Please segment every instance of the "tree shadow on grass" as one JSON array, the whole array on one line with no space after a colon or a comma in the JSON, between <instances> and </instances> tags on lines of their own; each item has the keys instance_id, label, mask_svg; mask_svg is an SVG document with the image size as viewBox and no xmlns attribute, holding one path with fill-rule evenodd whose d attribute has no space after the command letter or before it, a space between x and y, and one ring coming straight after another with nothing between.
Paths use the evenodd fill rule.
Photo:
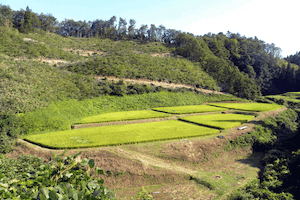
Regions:
<instances>
[{"instance_id":1,"label":"tree shadow on grass","mask_svg":"<svg viewBox=\"0 0 300 200\"><path fill-rule=\"evenodd\" d=\"M247 156L246 158L236 160L238 161L238 162L249 165L249 166L254 167L261 169L262 167L261 160L263 156L263 153L262 153L258 152L260 153L255 153Z\"/></svg>"}]
</instances>

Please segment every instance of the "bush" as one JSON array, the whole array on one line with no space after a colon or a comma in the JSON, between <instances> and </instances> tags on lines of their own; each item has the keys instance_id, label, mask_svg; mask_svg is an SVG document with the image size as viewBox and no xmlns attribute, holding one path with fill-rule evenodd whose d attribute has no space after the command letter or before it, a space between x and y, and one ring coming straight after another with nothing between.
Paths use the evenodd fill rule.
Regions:
<instances>
[{"instance_id":1,"label":"bush","mask_svg":"<svg viewBox=\"0 0 300 200\"><path fill-rule=\"evenodd\" d=\"M90 172L93 167L94 169L94 174L103 174L104 171L95 166L94 160L85 158L80 162L76 162L75 158L81 153L66 157L64 154L58 156L54 156L50 162L44 162L39 158L32 156L23 156L17 159L15 159L0 157L0 198L3 199L81 199L79 200L88 199L115 199L115 194L107 188L103 187L103 180L94 178Z\"/></svg>"}]
</instances>

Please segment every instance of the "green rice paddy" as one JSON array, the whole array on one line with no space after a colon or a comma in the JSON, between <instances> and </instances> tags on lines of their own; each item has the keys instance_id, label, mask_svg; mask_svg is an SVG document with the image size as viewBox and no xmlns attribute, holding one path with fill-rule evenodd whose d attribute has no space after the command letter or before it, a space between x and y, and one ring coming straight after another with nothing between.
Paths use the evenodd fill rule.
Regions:
<instances>
[{"instance_id":1,"label":"green rice paddy","mask_svg":"<svg viewBox=\"0 0 300 200\"><path fill-rule=\"evenodd\" d=\"M59 149L70 148L78 148L93 147L117 145L173 139L204 136L219 133L220 129L229 129L240 125L254 118L254 115L230 114L208 114L206 115L201 115L184 117L180 117L179 120L172 120L157 122L142 123L122 125L117 125L87 128L63 131L52 132L41 134L26 135L24 139L33 143L46 147ZM115 112L109 113L83 118L79 123L81 124L131 120L142 119L166 117L173 116L170 114L180 114L197 113L223 111L230 109L249 111L267 111L281 108L281 106L276 104L256 103L212 103L208 105L181 106L173 107L159 107L152 110L144 110Z\"/></svg>"},{"instance_id":2,"label":"green rice paddy","mask_svg":"<svg viewBox=\"0 0 300 200\"><path fill-rule=\"evenodd\" d=\"M84 118L79 122L76 124L98 123L104 122L121 121L132 120L141 119L158 118L165 117L169 117L170 115L165 113L157 112L150 110L138 110L136 111L129 111L117 112L107 113L99 115Z\"/></svg>"},{"instance_id":3,"label":"green rice paddy","mask_svg":"<svg viewBox=\"0 0 300 200\"><path fill-rule=\"evenodd\" d=\"M62 131L31 135L26 136L24 139L31 142L45 147L61 149L66 148L75 148L94 147L125 144L141 142L154 141L170 139L193 137L215 134L219 133L219 130L182 122L175 120L168 120L170 121L155 122L136 124L122 125L108 126Z\"/></svg>"},{"instance_id":4,"label":"green rice paddy","mask_svg":"<svg viewBox=\"0 0 300 200\"><path fill-rule=\"evenodd\" d=\"M190 122L205 126L221 129L227 129L235 127L240 125L256 117L252 115L232 114L214 114L210 115L200 115L196 116L182 117L178 119L188 122Z\"/></svg>"},{"instance_id":5,"label":"green rice paddy","mask_svg":"<svg viewBox=\"0 0 300 200\"><path fill-rule=\"evenodd\" d=\"M151 110L157 111L174 114L182 114L197 113L212 112L221 111L225 111L229 109L217 107L206 105L193 105L191 106L185 106L167 107L162 107L154 108Z\"/></svg>"},{"instance_id":6,"label":"green rice paddy","mask_svg":"<svg viewBox=\"0 0 300 200\"><path fill-rule=\"evenodd\" d=\"M269 111L279 109L283 106L276 104L258 103L210 103L209 105L225 108L238 110L251 111L258 111L256 112Z\"/></svg>"}]
</instances>

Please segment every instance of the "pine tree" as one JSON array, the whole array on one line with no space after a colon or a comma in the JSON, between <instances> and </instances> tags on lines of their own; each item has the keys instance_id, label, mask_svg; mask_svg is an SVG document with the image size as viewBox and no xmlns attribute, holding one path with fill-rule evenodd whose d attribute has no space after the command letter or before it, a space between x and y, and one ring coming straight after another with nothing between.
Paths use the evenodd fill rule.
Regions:
<instances>
[{"instance_id":1,"label":"pine tree","mask_svg":"<svg viewBox=\"0 0 300 200\"><path fill-rule=\"evenodd\" d=\"M20 28L20 32L24 33L28 33L33 31L32 18L31 14L32 15L31 11L27 5L24 17L24 22Z\"/></svg>"}]
</instances>

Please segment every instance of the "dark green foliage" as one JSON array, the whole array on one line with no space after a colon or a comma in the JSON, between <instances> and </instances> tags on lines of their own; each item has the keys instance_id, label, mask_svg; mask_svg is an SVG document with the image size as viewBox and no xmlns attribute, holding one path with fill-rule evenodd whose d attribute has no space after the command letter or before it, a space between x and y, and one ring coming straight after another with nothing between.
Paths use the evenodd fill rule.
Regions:
<instances>
[{"instance_id":1,"label":"dark green foliage","mask_svg":"<svg viewBox=\"0 0 300 200\"><path fill-rule=\"evenodd\" d=\"M3 154L10 152L12 149L12 145L14 145L14 139L18 137L20 134L20 128L19 121L15 114L11 114L3 112L0 112L0 153L5 153Z\"/></svg>"},{"instance_id":2,"label":"dark green foliage","mask_svg":"<svg viewBox=\"0 0 300 200\"><path fill-rule=\"evenodd\" d=\"M255 180L244 187L232 193L228 198L229 199L288 199L297 199L300 197L298 193L300 178L299 173L300 167L299 169L300 158L298 141L300 136L298 128L298 116L296 112L290 109L283 112L275 118L271 117L263 120L259 126L256 126L255 131L242 136L232 141L230 147L235 147L251 146L252 144L253 151L257 151L264 152L265 154L261 162L263 166L259 174L259 180Z\"/></svg>"},{"instance_id":3,"label":"dark green foliage","mask_svg":"<svg viewBox=\"0 0 300 200\"><path fill-rule=\"evenodd\" d=\"M287 61L291 63L293 63L299 66L300 66L300 52L297 52L293 55L288 56L284 59Z\"/></svg>"},{"instance_id":4,"label":"dark green foliage","mask_svg":"<svg viewBox=\"0 0 300 200\"><path fill-rule=\"evenodd\" d=\"M194 62L199 62L203 69L215 79L221 86L222 90L243 98L252 99L257 99L260 95L260 89L254 79L250 77L244 73L241 73L239 69L233 65L233 62L229 60L230 52L224 47L225 43L224 40L230 40L220 33L222 43L212 36L207 36L196 38L194 36L183 33L177 36L175 42L176 48L175 53L189 59Z\"/></svg>"},{"instance_id":5,"label":"dark green foliage","mask_svg":"<svg viewBox=\"0 0 300 200\"><path fill-rule=\"evenodd\" d=\"M28 33L33 31L32 15L32 13L28 6L27 6L24 17L24 21L19 30L20 32L24 33Z\"/></svg>"},{"instance_id":6,"label":"dark green foliage","mask_svg":"<svg viewBox=\"0 0 300 200\"><path fill-rule=\"evenodd\" d=\"M3 199L80 199L115 199L115 194L103 186L103 180L94 178L90 171L95 165L94 160L90 160L85 158L80 162L76 162L75 158L81 153L70 156L64 157L64 155L56 156L54 155L53 159L49 162L44 162L39 158L32 156L22 156L17 159L7 158L0 156L0 198ZM104 171L95 166L95 174L103 174Z\"/></svg>"},{"instance_id":7,"label":"dark green foliage","mask_svg":"<svg viewBox=\"0 0 300 200\"><path fill-rule=\"evenodd\" d=\"M292 194L281 192L283 193L274 193L267 189L262 189L258 180L255 180L250 183L246 185L243 189L240 189L235 191L226 198L229 200L248 200L257 199L276 200L294 200L293 195L290 195Z\"/></svg>"}]
</instances>

